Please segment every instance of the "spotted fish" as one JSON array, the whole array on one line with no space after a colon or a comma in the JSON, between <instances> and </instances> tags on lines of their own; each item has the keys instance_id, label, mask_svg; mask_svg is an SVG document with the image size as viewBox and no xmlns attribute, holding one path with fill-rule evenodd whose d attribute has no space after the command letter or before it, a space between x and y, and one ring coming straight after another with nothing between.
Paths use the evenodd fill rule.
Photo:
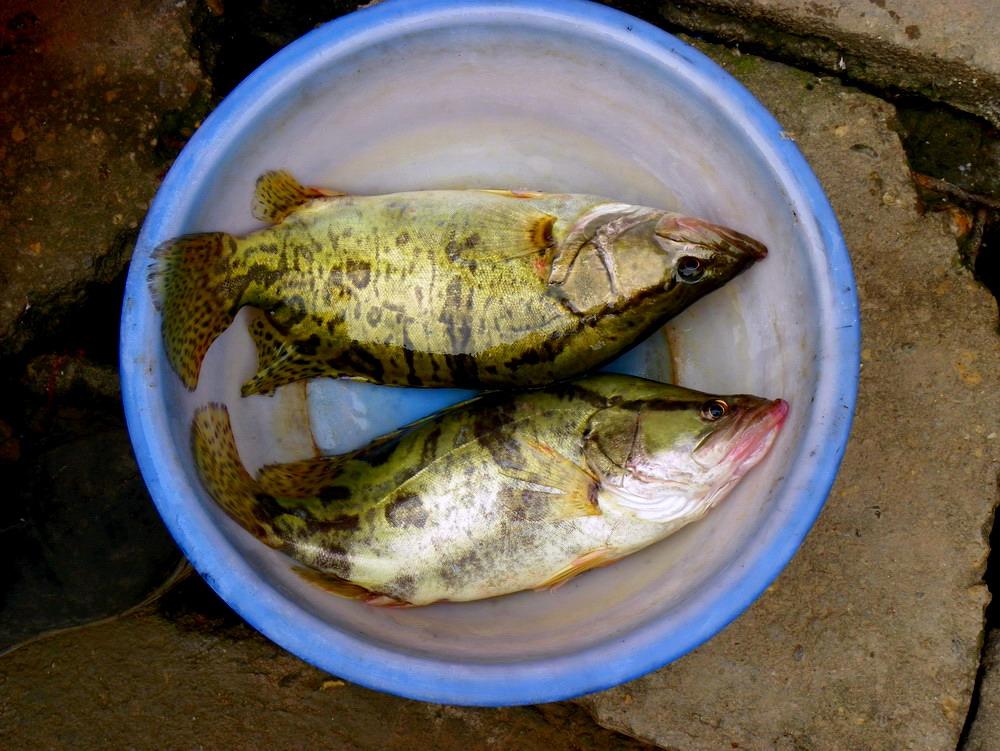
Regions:
<instances>
[{"instance_id":1,"label":"spotted fish","mask_svg":"<svg viewBox=\"0 0 1000 751\"><path fill-rule=\"evenodd\" d=\"M765 455L785 419L788 404L746 395L719 397L628 376L600 374L530 392L492 392L426 418L352 453L263 467L255 479L242 465L225 407L215 404L199 409L192 424L194 461L208 494L238 523L268 545L291 555L301 576L336 594L380 605L422 605L440 601L466 601L555 586L590 568L606 565L659 540L705 515Z\"/></svg>"},{"instance_id":2,"label":"spotted fish","mask_svg":"<svg viewBox=\"0 0 1000 751\"><path fill-rule=\"evenodd\" d=\"M302 186L285 172L270 172L259 178L254 203L254 216L273 225L243 237L222 233L195 234L165 242L154 252L149 284L161 314L166 357L189 389L196 387L204 354L244 305L257 309L249 327L258 353L258 372L243 387L243 395L269 393L282 384L320 376L344 377L394 385L485 388L538 386L579 375L615 357L701 297L714 290L766 255L766 247L745 235L692 217L587 195L451 189L358 197Z\"/></svg>"}]
</instances>

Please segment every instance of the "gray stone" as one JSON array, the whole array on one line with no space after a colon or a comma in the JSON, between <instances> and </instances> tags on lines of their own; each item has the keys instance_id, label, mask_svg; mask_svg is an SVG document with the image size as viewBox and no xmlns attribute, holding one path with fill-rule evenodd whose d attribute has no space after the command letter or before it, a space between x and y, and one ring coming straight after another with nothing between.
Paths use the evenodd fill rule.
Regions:
<instances>
[{"instance_id":1,"label":"gray stone","mask_svg":"<svg viewBox=\"0 0 1000 751\"><path fill-rule=\"evenodd\" d=\"M97 0L69 3L52 0L18 0L0 10L0 159L0 325L0 349L8 352L20 349L35 333L51 329L60 315L83 299L90 284L112 281L127 265L136 231L171 156L190 132L184 130L182 114L202 98L207 102L208 85L189 46L189 9L185 1Z\"/></svg>"},{"instance_id":2,"label":"gray stone","mask_svg":"<svg viewBox=\"0 0 1000 751\"><path fill-rule=\"evenodd\" d=\"M978 710L972 722L966 742L961 751L1000 751L1000 631L992 630L988 637L983 659L983 676L980 690Z\"/></svg>"},{"instance_id":3,"label":"gray stone","mask_svg":"<svg viewBox=\"0 0 1000 751\"><path fill-rule=\"evenodd\" d=\"M466 751L470 749L515 749L522 751L641 751L649 746L595 725L583 710L569 703L504 709L459 708L410 701L363 689L310 667L240 624L224 628L187 619L177 624L156 615L146 614L63 634L28 645L0 659L0 747L7 749L70 749L86 751L109 749L335 749L339 751Z\"/></svg>"},{"instance_id":4,"label":"gray stone","mask_svg":"<svg viewBox=\"0 0 1000 751\"><path fill-rule=\"evenodd\" d=\"M739 77L777 117L808 158L836 209L852 256L861 301L863 337L861 388L852 437L837 481L818 522L793 561L766 593L735 623L693 653L637 681L581 700L601 723L668 748L692 751L727 749L955 749L966 716L978 664L987 591L982 579L989 547L986 535L997 499L997 473L1000 466L1000 414L995 407L1000 385L996 301L958 265L956 243L944 214L919 215L904 155L890 124L894 107L876 98L781 65L713 48L711 54Z\"/></svg>"},{"instance_id":5,"label":"gray stone","mask_svg":"<svg viewBox=\"0 0 1000 751\"><path fill-rule=\"evenodd\" d=\"M958 4L934 0L723 0L671 0L657 5L664 21L697 32L708 32L729 43L742 43L789 60L798 60L882 88L894 88L948 103L1000 124L1000 48L997 44L996 3L992 0L965 0ZM645 9L645 4L615 3L628 8L636 4Z\"/></svg>"}]
</instances>

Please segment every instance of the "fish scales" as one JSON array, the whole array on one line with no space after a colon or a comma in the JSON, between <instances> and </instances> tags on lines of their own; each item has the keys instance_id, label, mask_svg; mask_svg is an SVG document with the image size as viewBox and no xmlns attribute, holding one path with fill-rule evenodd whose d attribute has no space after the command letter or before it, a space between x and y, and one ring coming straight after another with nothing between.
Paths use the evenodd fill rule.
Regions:
<instances>
[{"instance_id":1,"label":"fish scales","mask_svg":"<svg viewBox=\"0 0 1000 751\"><path fill-rule=\"evenodd\" d=\"M426 604L442 600L463 601L552 586L594 566L608 564L663 537L706 513L768 448L788 406L742 395L724 402L704 394L626 376L599 375L534 392L488 394L421 421L352 453L264 467L255 479L241 465L223 407L213 406L198 411L191 431L195 461L208 492L242 526L303 564L300 573L331 591L378 604ZM725 403L727 414L715 418L706 412L706 406Z\"/></svg>"},{"instance_id":2,"label":"fish scales","mask_svg":"<svg viewBox=\"0 0 1000 751\"><path fill-rule=\"evenodd\" d=\"M278 223L242 238L216 233L179 238L156 249L151 277L153 295L163 314L164 339L169 360L189 387L195 386L205 350L244 305L257 309L250 330L257 346L259 371L244 387L244 394L269 393L282 384L322 375L410 386L515 387L537 386L580 374L609 360L688 305L742 271L767 252L762 245L739 233L661 210L622 204L595 196L478 190L419 191L375 196L324 195L317 189L302 188L284 173L268 173L258 186L257 215ZM275 204L276 196L294 205Z\"/></svg>"}]
</instances>

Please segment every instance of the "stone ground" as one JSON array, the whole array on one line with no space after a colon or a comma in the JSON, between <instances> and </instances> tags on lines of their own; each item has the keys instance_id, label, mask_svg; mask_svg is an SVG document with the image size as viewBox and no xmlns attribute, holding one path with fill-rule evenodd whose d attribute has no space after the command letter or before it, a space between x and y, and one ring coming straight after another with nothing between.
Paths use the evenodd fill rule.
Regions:
<instances>
[{"instance_id":1,"label":"stone ground","mask_svg":"<svg viewBox=\"0 0 1000 751\"><path fill-rule=\"evenodd\" d=\"M819 68L877 89L929 98L979 115L1000 126L1000 46L996 44L995 3L991 0L964 0L944 4L929 0L674 0L652 3L638 1L625 4L638 15L651 14L666 23L703 34L710 34L722 41L813 68Z\"/></svg>"},{"instance_id":2,"label":"stone ground","mask_svg":"<svg viewBox=\"0 0 1000 751\"><path fill-rule=\"evenodd\" d=\"M473 748L632 749L651 743L671 749L1000 749L1000 669L997 631L982 663L984 576L1000 463L1000 358L996 303L960 262L995 276L1000 235L986 207L1000 198L1000 140L989 124L950 109L959 106L993 118L999 46L989 33L990 9L971 1L947 12L924 0L896 8L893 1L689 0L666 4L613 2L670 28L691 28L809 66L809 73L721 47L704 48L768 105L808 157L838 213L854 261L862 307L864 360L857 420L839 480L814 531L777 583L736 623L696 652L637 682L575 702L500 711L422 705L349 686L302 663L255 634L194 578L128 617L37 639L0 658L0 748L230 748L253 744L278 748ZM351 2L285 2L3 0L0 4L0 321L0 388L16 398L0 400L0 484L14 489L0 510L0 649L52 627L72 626L123 611L158 589L180 561L145 495L131 458L117 401L115 334L122 275L143 210L171 160L212 104L270 53L319 22L355 7ZM909 165L958 185L945 206L914 190ZM948 108L896 95L900 90L943 99ZM867 88L868 94L816 73L824 69ZM893 104L869 93L876 87L889 89Z\"/></svg>"}]
</instances>

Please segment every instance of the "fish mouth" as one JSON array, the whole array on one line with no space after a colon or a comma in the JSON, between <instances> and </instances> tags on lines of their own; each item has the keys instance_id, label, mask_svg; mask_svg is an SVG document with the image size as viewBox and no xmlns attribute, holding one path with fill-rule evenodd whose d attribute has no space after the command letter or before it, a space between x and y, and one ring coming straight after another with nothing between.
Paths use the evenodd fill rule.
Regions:
<instances>
[{"instance_id":1,"label":"fish mouth","mask_svg":"<svg viewBox=\"0 0 1000 751\"><path fill-rule=\"evenodd\" d=\"M736 427L738 436L728 454L725 461L734 465L741 474L759 462L771 447L785 421L790 410L789 403L781 399L776 399L755 408L742 417Z\"/></svg>"},{"instance_id":2,"label":"fish mouth","mask_svg":"<svg viewBox=\"0 0 1000 751\"><path fill-rule=\"evenodd\" d=\"M725 226L714 224L696 217L669 214L660 219L654 232L659 236L675 242L688 243L711 246L717 250L739 258L764 259L769 251L764 244L749 236Z\"/></svg>"}]
</instances>

